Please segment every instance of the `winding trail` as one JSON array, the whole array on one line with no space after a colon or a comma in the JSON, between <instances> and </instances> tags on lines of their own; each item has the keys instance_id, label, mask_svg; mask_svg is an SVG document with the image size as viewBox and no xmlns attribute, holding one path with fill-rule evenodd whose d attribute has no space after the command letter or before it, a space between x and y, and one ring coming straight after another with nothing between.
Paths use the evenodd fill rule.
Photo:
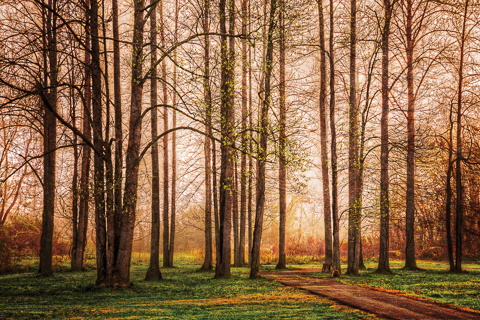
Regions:
<instances>
[{"instance_id":1,"label":"winding trail","mask_svg":"<svg viewBox=\"0 0 480 320\"><path fill-rule=\"evenodd\" d=\"M263 277L275 280L287 286L302 289L314 294L329 298L341 304L365 311L386 319L425 319L429 320L444 319L452 320L455 319L467 320L480 319L480 313L466 311L447 306L425 301L415 299L404 296L353 285L345 285L331 280L323 279L318 279L306 276L305 273L322 272L319 268L266 272L260 273Z\"/></svg>"}]
</instances>

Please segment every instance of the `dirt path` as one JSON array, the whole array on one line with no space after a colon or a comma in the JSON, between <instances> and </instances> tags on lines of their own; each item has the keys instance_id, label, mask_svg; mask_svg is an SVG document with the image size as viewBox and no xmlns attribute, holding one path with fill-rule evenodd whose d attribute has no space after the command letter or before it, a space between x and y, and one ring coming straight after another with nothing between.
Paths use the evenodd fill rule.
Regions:
<instances>
[{"instance_id":1,"label":"dirt path","mask_svg":"<svg viewBox=\"0 0 480 320\"><path fill-rule=\"evenodd\" d=\"M305 273L320 272L322 269L300 269L302 270L266 272L260 274L261 276L278 281L287 286L303 289L311 293L327 297L339 303L371 313L383 318L390 319L458 319L466 320L480 319L480 313L475 313L456 309L429 302L422 301L395 294L379 291L358 286L341 284L332 280L311 278L305 275Z\"/></svg>"}]
</instances>

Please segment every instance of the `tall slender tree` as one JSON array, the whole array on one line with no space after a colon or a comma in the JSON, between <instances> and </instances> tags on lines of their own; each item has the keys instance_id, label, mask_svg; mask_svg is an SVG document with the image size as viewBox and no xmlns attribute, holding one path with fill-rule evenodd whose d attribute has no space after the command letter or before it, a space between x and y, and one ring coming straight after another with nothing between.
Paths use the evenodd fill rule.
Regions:
<instances>
[{"instance_id":1,"label":"tall slender tree","mask_svg":"<svg viewBox=\"0 0 480 320\"><path fill-rule=\"evenodd\" d=\"M326 100L327 94L326 90L327 82L326 59L325 32L324 22L323 1L321 0L317 0L318 7L319 21L320 49L320 96L319 100L320 122L321 148L321 157L322 179L323 192L324 212L325 246L325 262L322 271L331 273L332 269L333 258L332 235L332 225L330 201L330 191L328 169L327 136L326 109Z\"/></svg>"},{"instance_id":2,"label":"tall slender tree","mask_svg":"<svg viewBox=\"0 0 480 320\"><path fill-rule=\"evenodd\" d=\"M377 272L382 273L391 273L389 265L389 221L390 217L389 184L389 132L388 128L389 122L389 94L390 90L389 85L389 47L390 27L393 9L393 3L389 0L383 0L384 10L384 24L382 32L382 102L381 129L381 156L380 160L381 164L380 191L380 241L379 258Z\"/></svg>"},{"instance_id":3,"label":"tall slender tree","mask_svg":"<svg viewBox=\"0 0 480 320\"><path fill-rule=\"evenodd\" d=\"M152 69L150 77L151 89L150 97L151 117L151 138L154 143L151 148L152 175L151 204L152 223L151 224L151 238L150 263L145 280L150 281L157 281L162 279L159 262L160 247L160 180L159 161L158 144L157 140L158 132L157 124L158 120L157 115L157 69L155 66L157 58L157 28L156 5L156 0L151 0L150 4L152 8L150 15L150 34L151 38L150 43L150 58Z\"/></svg>"},{"instance_id":4,"label":"tall slender tree","mask_svg":"<svg viewBox=\"0 0 480 320\"><path fill-rule=\"evenodd\" d=\"M252 252L252 259L250 275L252 279L258 276L260 264L260 249L262 233L265 199L265 179L267 155L268 117L268 112L270 108L271 98L271 78L273 67L273 58L274 40L273 38L276 26L276 20L275 18L277 6L277 0L272 0L268 24L267 46L265 63L264 94L260 114L260 136L257 157L257 169L256 200L255 223L254 230Z\"/></svg>"},{"instance_id":5,"label":"tall slender tree","mask_svg":"<svg viewBox=\"0 0 480 320\"><path fill-rule=\"evenodd\" d=\"M48 88L44 98L44 110L43 119L44 139L43 143L44 151L44 185L42 224L42 228L40 248L40 258L39 271L41 276L47 277L52 276L52 259L54 224L55 201L56 153L56 120L54 113L57 109L57 85L58 81L57 40L57 15L56 17L57 4L57 0L48 0L48 9L43 11L44 27L45 36L44 37L44 87ZM48 57L48 68L47 65L47 55Z\"/></svg>"},{"instance_id":6,"label":"tall slender tree","mask_svg":"<svg viewBox=\"0 0 480 320\"><path fill-rule=\"evenodd\" d=\"M279 104L280 110L279 135L279 258L275 269L286 269L286 264L285 240L286 236L286 176L286 129L286 81L285 83L286 63L285 22L285 0L279 0L279 38L280 36L279 63L279 90L280 100Z\"/></svg>"}]
</instances>

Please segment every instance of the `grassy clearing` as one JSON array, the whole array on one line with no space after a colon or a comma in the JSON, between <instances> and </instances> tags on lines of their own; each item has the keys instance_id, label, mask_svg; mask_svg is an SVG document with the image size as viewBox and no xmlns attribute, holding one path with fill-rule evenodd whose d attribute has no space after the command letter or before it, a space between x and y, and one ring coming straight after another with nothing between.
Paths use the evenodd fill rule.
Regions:
<instances>
[{"instance_id":1,"label":"grassy clearing","mask_svg":"<svg viewBox=\"0 0 480 320\"><path fill-rule=\"evenodd\" d=\"M379 274L374 273L378 264L371 262L366 263L367 269L361 271L360 276L349 276L345 275L341 278L333 279L345 284L361 285L396 291L411 296L437 302L461 307L465 307L480 311L480 265L476 264L465 264L463 265L467 272L460 274L448 273L448 264L440 262L426 261L418 261L417 264L423 270L417 271L412 271L402 270L404 263L403 261L391 261L391 265L393 273L389 275ZM328 274L316 273L310 275L320 278L329 278ZM343 272L345 272L346 265L342 265Z\"/></svg>"},{"instance_id":2,"label":"grassy clearing","mask_svg":"<svg viewBox=\"0 0 480 320\"><path fill-rule=\"evenodd\" d=\"M247 268L233 268L233 278L222 280L213 280L213 273L198 273L199 264L191 265L191 258L183 256L183 260L176 260L177 269L162 269L162 274L165 280L158 282L144 282L147 265L140 260L133 260L132 273L133 287L129 289L113 290L100 286L94 286L95 270L78 273L63 271L57 272L53 278L40 278L34 273L0 275L0 319L86 318L91 319L124 319L128 318L141 319L243 319L247 318L262 319L375 319L375 317L364 313L336 305L325 299L311 295L299 290L287 288L269 279L249 280Z\"/></svg>"}]
</instances>

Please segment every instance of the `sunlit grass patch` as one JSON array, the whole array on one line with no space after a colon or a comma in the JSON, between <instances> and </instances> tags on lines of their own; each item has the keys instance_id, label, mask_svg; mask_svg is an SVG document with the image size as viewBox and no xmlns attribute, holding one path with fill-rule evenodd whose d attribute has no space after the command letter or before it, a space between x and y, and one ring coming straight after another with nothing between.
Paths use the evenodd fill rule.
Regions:
<instances>
[{"instance_id":1,"label":"sunlit grass patch","mask_svg":"<svg viewBox=\"0 0 480 320\"><path fill-rule=\"evenodd\" d=\"M254 280L247 279L250 271L246 268L232 268L232 277L228 279L215 280L213 272L198 272L199 264L192 265L190 255L179 255L175 261L176 269L161 269L164 280L157 282L145 282L144 278L148 265L140 262L132 266L132 274L133 288L115 290L94 285L96 271L92 270L80 273L64 272L56 272L54 278L40 278L34 273L13 274L0 276L0 319L42 319L46 318L95 319L253 319L372 319L376 317L344 307L337 306L327 299L308 294L302 291L286 287L274 281L261 278Z\"/></svg>"}]
</instances>

